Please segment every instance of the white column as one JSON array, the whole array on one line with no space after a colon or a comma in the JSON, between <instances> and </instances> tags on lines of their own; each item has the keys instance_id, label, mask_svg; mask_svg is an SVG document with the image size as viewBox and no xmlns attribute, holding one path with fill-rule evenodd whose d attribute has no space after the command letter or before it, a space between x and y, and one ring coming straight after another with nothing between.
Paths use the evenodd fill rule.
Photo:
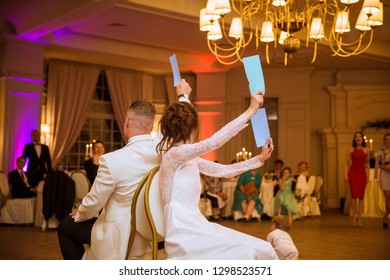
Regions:
<instances>
[{"instance_id":1,"label":"white column","mask_svg":"<svg viewBox=\"0 0 390 280\"><path fill-rule=\"evenodd\" d=\"M0 167L6 174L10 171L15 168L15 161L17 157L22 155L24 145L31 141L30 132L34 129L40 129L41 103L41 96L43 91L44 79L44 63L43 48L44 42L35 40L28 41L13 35L3 35L2 39L3 43L0 50L2 56L1 65L0 96L0 107L2 114L0 120L0 146L2 157Z\"/></svg>"}]
</instances>

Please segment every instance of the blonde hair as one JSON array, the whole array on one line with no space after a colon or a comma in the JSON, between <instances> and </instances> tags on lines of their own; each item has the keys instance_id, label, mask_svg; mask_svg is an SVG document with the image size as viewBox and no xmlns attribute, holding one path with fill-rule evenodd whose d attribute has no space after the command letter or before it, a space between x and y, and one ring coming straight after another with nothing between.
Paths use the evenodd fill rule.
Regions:
<instances>
[{"instance_id":1,"label":"blonde hair","mask_svg":"<svg viewBox=\"0 0 390 280\"><path fill-rule=\"evenodd\" d=\"M288 231L291 229L291 225L287 216L279 215L275 216L274 216L271 222L272 223L276 226L275 227L279 229L287 232Z\"/></svg>"}]
</instances>

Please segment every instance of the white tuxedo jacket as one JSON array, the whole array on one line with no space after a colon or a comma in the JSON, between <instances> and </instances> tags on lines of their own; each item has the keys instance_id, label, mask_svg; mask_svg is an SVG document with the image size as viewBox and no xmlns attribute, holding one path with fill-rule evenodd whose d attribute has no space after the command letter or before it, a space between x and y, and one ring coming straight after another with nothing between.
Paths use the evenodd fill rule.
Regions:
<instances>
[{"instance_id":1,"label":"white tuxedo jacket","mask_svg":"<svg viewBox=\"0 0 390 280\"><path fill-rule=\"evenodd\" d=\"M86 250L82 259L100 259L100 260L133 258L143 255L150 247L149 242L137 235L134 244L137 248L131 251L129 256L126 255L131 229L131 206L134 193L140 181L147 172L158 165L158 156L155 149L157 142L149 135L140 135L131 138L125 147L116 151L102 155L99 159L99 169L93 185L90 191L83 199L75 218L76 222L84 221L92 218L98 216L91 233L91 245ZM99 215L100 209L104 210Z\"/></svg>"}]
</instances>

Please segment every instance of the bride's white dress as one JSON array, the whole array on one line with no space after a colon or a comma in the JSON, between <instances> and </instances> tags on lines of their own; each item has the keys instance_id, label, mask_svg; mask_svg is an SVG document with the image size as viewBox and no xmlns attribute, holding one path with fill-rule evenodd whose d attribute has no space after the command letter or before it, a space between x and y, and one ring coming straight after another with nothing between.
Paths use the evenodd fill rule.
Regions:
<instances>
[{"instance_id":1,"label":"bride's white dress","mask_svg":"<svg viewBox=\"0 0 390 280\"><path fill-rule=\"evenodd\" d=\"M260 167L262 163L256 157L240 163L229 165L223 165L202 159L200 156L221 146L246 126L246 118L245 113L225 126L211 137L203 141L193 144L183 144L172 148L163 156L160 168L160 190L164 207L166 227L165 249L170 259L211 259L215 260L232 259L242 260L247 259L278 259L277 255L270 243L261 239L227 228L215 223L210 223L201 213L198 207L202 186L200 179L200 173L216 177L227 177L234 176L251 169Z\"/></svg>"}]
</instances>

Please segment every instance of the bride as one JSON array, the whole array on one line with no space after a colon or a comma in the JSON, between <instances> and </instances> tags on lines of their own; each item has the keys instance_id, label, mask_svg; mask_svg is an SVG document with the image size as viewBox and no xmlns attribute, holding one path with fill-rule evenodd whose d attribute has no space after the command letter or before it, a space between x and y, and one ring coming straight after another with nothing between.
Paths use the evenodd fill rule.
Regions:
<instances>
[{"instance_id":1,"label":"bride","mask_svg":"<svg viewBox=\"0 0 390 280\"><path fill-rule=\"evenodd\" d=\"M186 97L179 100L188 102L175 102L165 110L160 122L162 138L156 149L162 157L160 168L160 180L159 185L163 203L166 228L165 248L169 259L236 259L240 260L249 259L279 259L270 243L243 233L209 222L200 212L198 206L201 190L200 172L208 176L221 177L228 177L235 176L245 171L262 166L264 161L269 158L273 150L272 139L268 139L260 154L246 161L229 165L224 165L205 160L199 157L204 154L220 147L241 130L246 127L247 123L263 103L263 95L259 92L252 96L249 108L237 118L225 126L211 137L203 141L195 142L198 130L198 115L196 110ZM186 83L183 79L180 83Z\"/></svg>"}]
</instances>

